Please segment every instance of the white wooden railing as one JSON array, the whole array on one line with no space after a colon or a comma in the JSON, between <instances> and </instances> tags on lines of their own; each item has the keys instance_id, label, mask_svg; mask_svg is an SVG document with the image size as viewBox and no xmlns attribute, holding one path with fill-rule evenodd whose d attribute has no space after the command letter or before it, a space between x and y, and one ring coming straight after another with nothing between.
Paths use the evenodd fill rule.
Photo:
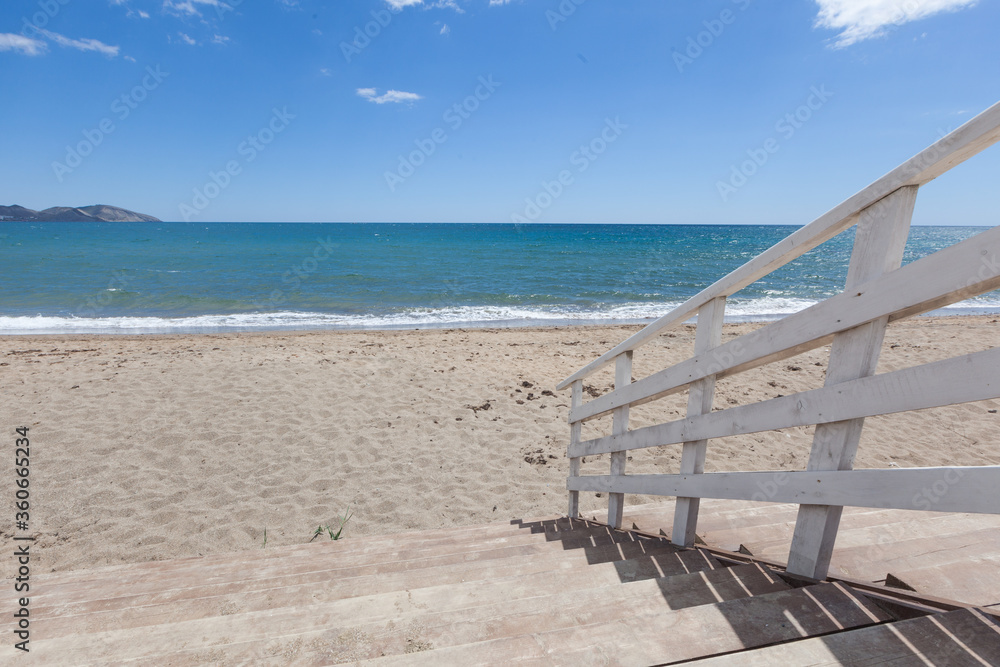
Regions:
<instances>
[{"instance_id":1,"label":"white wooden railing","mask_svg":"<svg viewBox=\"0 0 1000 667\"><path fill-rule=\"evenodd\" d=\"M874 375L886 326L891 321L932 310L1000 287L1000 225L905 266L900 266L918 187L1000 140L1000 106L999 102L880 179L712 285L561 382L557 389L571 387L570 434L569 516L579 516L579 491L609 493L608 524L620 528L625 493L677 496L672 541L687 546L693 545L701 497L799 503L800 507L787 565L790 572L814 578L826 577L843 506L1000 514L1000 466L852 470L865 417L1000 397L1000 347L884 374ZM727 297L856 224L857 230L844 293L722 344L721 335ZM832 347L823 388L712 412L715 380L828 344ZM805 425L816 425L810 457L805 471L703 473L709 439ZM632 351L697 314L694 357L632 382ZM628 428L630 407L686 390L688 394L687 418L633 430ZM666 445L682 446L680 474L628 475L625 470L628 451ZM583 379L614 361L615 390L583 403ZM610 475L581 476L581 457L610 453ZM612 413L612 434L582 441L583 422ZM922 489L947 490L930 496L935 502L920 502Z\"/></svg>"}]
</instances>

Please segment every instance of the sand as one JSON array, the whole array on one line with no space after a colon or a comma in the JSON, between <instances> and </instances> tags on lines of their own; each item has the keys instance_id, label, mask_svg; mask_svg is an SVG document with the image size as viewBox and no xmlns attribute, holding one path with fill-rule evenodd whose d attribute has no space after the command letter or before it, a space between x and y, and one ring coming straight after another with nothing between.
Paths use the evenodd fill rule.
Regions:
<instances>
[{"instance_id":1,"label":"sand","mask_svg":"<svg viewBox=\"0 0 1000 667\"><path fill-rule=\"evenodd\" d=\"M11 455L17 426L31 427L31 532L37 535L32 573L263 548L274 549L309 541L318 525L332 524L350 507L344 538L565 513L569 391L554 392L556 383L639 328L607 327L119 336L33 336L0 338L1 423ZM1000 400L868 419L856 467L1000 464ZM999 339L997 317L950 317L911 319L889 326L879 372L995 347ZM802 469L807 461L811 427L715 440L709 444L708 471ZM714 401L717 409L822 386L828 347L721 381ZM694 328L686 325L636 352L634 375L639 378L691 355ZM680 417L687 399L681 394L633 409L631 423L635 427ZM676 472L679 446L633 453L628 472ZM611 386L611 368L587 379L588 392L599 393ZM13 509L0 522L5 550L12 551ZM581 493L584 511L604 511L607 499ZM607 456L586 460L584 473L606 474ZM605 433L611 422L607 417L586 425L584 438ZM11 459L3 471L5 498L14 493ZM726 325L727 339L760 325ZM12 576L13 559L2 559L4 577ZM649 497L627 496L627 504L649 502Z\"/></svg>"}]
</instances>

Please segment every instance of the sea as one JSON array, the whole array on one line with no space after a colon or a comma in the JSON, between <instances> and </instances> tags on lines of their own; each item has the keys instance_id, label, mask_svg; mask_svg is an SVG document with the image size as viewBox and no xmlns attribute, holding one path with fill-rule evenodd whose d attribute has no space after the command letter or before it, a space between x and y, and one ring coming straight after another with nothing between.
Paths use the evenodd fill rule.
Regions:
<instances>
[{"instance_id":1,"label":"sea","mask_svg":"<svg viewBox=\"0 0 1000 667\"><path fill-rule=\"evenodd\" d=\"M230 331L534 326L609 323L646 323L662 315L797 229L791 226L576 224L272 223L34 223L0 222L0 334L225 332ZM853 241L851 229L731 297L726 308L729 321L770 320L801 310L842 290ZM987 229L983 227L925 226L911 228L904 263L914 260ZM993 292L933 313L937 315L1000 312L1000 292Z\"/></svg>"}]
</instances>

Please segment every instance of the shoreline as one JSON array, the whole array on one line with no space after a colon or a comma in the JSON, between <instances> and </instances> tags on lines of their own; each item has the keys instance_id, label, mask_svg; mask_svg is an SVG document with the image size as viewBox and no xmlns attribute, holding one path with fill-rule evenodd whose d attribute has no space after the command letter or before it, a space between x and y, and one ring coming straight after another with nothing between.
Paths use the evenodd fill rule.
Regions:
<instances>
[{"instance_id":1,"label":"shoreline","mask_svg":"<svg viewBox=\"0 0 1000 667\"><path fill-rule=\"evenodd\" d=\"M32 525L42 573L261 548L267 527L267 549L306 543L318 525L331 524L350 507L354 515L344 530L345 540L358 536L564 514L566 495L569 391L554 392L554 385L637 330L641 325L583 325L566 327L217 333L205 334L0 336L0 375L6 389L3 423L10 433L19 425L31 428ZM1000 464L995 437L1000 399L868 419L855 467ZM913 317L890 324L878 369L883 372L996 346L999 317ZM822 386L829 349L824 347L719 381L714 406L719 409ZM706 471L804 469L809 454L810 427L712 440ZM635 377L642 377L691 355L694 327L681 324L635 352ZM685 392L633 409L632 428L684 417ZM677 472L680 449L664 447L635 452L627 466L630 473ZM610 366L584 382L600 394L614 381ZM581 493L581 510L601 515L608 499ZM583 464L584 474L605 474L609 459L599 455ZM761 325L725 324L724 341ZM604 418L584 426L584 439L605 434ZM628 495L628 504L667 499ZM12 547L12 530L4 529L0 543Z\"/></svg>"},{"instance_id":2,"label":"shoreline","mask_svg":"<svg viewBox=\"0 0 1000 667\"><path fill-rule=\"evenodd\" d=\"M647 326L659 318L583 319L540 318L533 320L492 320L363 325L336 325L324 326L306 325L218 326L132 327L128 328L100 327L73 329L62 331L48 330L14 329L7 331L0 330L0 337L10 336L17 337L75 335L128 336L237 334L254 333L267 333L276 334L296 332L306 333L339 332L376 332L466 329L473 330L495 329L500 330L587 327ZM1000 305L978 307L955 307L938 309L913 317L943 318L964 317L987 317L1000 315ZM784 313L749 315L727 315L724 320L726 325L745 324L764 324L776 321L795 313ZM193 319L197 317L231 317L227 316L193 316L189 318L149 318L166 320ZM683 324L690 324L694 322L693 318Z\"/></svg>"}]
</instances>

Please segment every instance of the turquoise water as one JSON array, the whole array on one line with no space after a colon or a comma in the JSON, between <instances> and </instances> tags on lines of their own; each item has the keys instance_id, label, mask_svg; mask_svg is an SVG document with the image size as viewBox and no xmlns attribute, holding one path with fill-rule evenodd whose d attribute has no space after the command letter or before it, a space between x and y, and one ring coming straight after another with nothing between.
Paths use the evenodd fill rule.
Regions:
<instances>
[{"instance_id":1,"label":"turquoise water","mask_svg":"<svg viewBox=\"0 0 1000 667\"><path fill-rule=\"evenodd\" d=\"M661 315L795 230L786 226L210 223L0 223L0 333L59 332L138 332L442 326L498 326L604 322L644 322ZM841 290L854 234L849 231L733 296L727 311L732 319L765 319L799 310ZM976 227L916 227L911 231L905 261L911 261L984 230ZM956 305L949 312L1000 312L1000 296L994 293Z\"/></svg>"}]
</instances>

